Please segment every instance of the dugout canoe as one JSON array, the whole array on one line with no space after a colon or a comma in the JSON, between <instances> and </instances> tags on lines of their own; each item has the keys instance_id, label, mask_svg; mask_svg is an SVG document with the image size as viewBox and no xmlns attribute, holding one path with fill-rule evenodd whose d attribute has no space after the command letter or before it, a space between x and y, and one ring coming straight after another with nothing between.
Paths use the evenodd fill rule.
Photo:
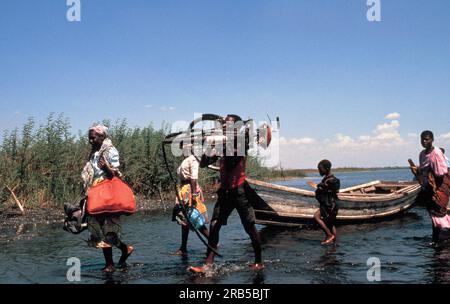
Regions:
<instances>
[{"instance_id":1,"label":"dugout canoe","mask_svg":"<svg viewBox=\"0 0 450 304\"><path fill-rule=\"evenodd\" d=\"M412 207L417 195L420 190L420 186L417 182L389 181L381 181L377 180L372 182L343 189L338 193L338 203L340 208L337 218L338 223L352 223L388 219L400 214ZM257 221L258 224L273 226L298 227L312 221L315 211L320 207L316 200L314 191L305 190L300 188L288 187L252 179L246 179L250 186L256 191L257 197L254 207Z\"/></svg>"}]
</instances>

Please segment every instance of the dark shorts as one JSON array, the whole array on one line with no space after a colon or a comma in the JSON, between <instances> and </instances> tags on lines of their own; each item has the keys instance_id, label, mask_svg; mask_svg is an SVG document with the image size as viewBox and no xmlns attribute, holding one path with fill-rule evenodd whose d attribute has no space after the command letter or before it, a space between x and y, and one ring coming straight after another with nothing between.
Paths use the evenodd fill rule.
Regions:
<instances>
[{"instance_id":1,"label":"dark shorts","mask_svg":"<svg viewBox=\"0 0 450 304\"><path fill-rule=\"evenodd\" d=\"M240 216L241 221L244 226L254 224L256 219L255 217L255 213L247 194L246 187L250 187L245 184L244 185L232 190L227 190L219 189L218 193L218 199L215 205L211 221L216 220L223 225L227 225L227 220L230 215L235 208Z\"/></svg>"},{"instance_id":2,"label":"dark shorts","mask_svg":"<svg viewBox=\"0 0 450 304\"><path fill-rule=\"evenodd\" d=\"M332 210L324 206L320 206L320 213L321 217L327 225L335 223L338 212L338 208L337 206L333 209Z\"/></svg>"}]
</instances>

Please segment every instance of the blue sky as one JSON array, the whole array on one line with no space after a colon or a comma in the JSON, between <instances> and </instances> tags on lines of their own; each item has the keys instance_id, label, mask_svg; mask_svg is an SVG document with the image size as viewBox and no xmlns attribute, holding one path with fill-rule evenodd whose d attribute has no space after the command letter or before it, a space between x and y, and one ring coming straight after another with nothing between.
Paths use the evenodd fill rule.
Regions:
<instances>
[{"instance_id":1,"label":"blue sky","mask_svg":"<svg viewBox=\"0 0 450 304\"><path fill-rule=\"evenodd\" d=\"M75 131L85 129L95 120L127 118L131 125L142 126L152 122L159 127L163 121L191 120L195 112L226 114L235 113L258 120L279 115L283 124L279 134L290 147L292 156L281 156L282 163L289 167L312 167L318 155L336 156L339 165L402 165L404 155L377 145L356 161L354 154L360 154L360 147L354 147L353 156L342 151L352 147L332 148L326 145L341 144L346 137L365 146L364 141L381 135L379 127L389 123L391 135L383 144L396 136L410 145L399 150L415 154L419 149L414 135L425 129L432 129L448 149L450 94L450 0L425 1L381 0L382 22L368 22L366 18L366 0L319 0L315 1L287 0L152 1L146 0L81 0L81 22L66 21L66 0L3 0L0 5L0 131L19 126L31 115L40 121L51 112L63 112L69 117ZM295 156L296 151L307 149L308 144L322 150L300 162ZM395 119L384 119L388 113L400 113Z\"/></svg>"}]
</instances>

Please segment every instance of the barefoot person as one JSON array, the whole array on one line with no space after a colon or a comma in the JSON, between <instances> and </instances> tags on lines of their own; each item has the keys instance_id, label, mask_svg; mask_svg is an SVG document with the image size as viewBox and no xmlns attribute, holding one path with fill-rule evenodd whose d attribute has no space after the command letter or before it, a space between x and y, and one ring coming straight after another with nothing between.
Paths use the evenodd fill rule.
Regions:
<instances>
[{"instance_id":1,"label":"barefoot person","mask_svg":"<svg viewBox=\"0 0 450 304\"><path fill-rule=\"evenodd\" d=\"M421 144L424 149L419 156L420 164L419 168L412 168L413 172L417 172L419 181L422 187L420 192L416 199L417 203L424 203L430 215L432 222L432 244L435 245L439 242L439 237L441 230L450 228L450 218L447 214L447 207L450 195L450 179L448 173L448 166L443 153L440 149L433 146L434 136L431 131L423 131L421 134Z\"/></svg>"},{"instance_id":2,"label":"barefoot person","mask_svg":"<svg viewBox=\"0 0 450 304\"><path fill-rule=\"evenodd\" d=\"M321 183L317 184L310 182L308 182L311 186L316 187L316 197L321 207L315 212L314 217L315 220L326 234L326 239L320 243L326 246L336 240L337 234L335 223L338 212L337 196L340 186L340 180L331 173L332 163L328 160L321 160L318 165L318 170L321 176L323 176Z\"/></svg>"},{"instance_id":3,"label":"barefoot person","mask_svg":"<svg viewBox=\"0 0 450 304\"><path fill-rule=\"evenodd\" d=\"M232 130L234 140L227 139L227 144L232 143L231 153L224 152L224 157L220 158L220 188L218 191L218 198L213 211L210 228L209 246L216 249L219 241L219 233L222 226L227 224L227 219L235 208L240 217L244 229L249 236L251 240L255 256L254 263L249 266L253 270L258 270L263 268L261 252L261 243L260 236L255 226L255 212L249 200L249 185L245 182L246 176L245 172L246 166L247 142L244 147L238 145L243 142L238 140L238 129L239 123L242 127L242 119L236 115L228 115L223 126L224 131ZM195 273L202 273L206 271L209 266L213 264L215 255L213 251L209 249L205 263L207 265L200 267L190 267L189 270ZM218 160L217 156L211 160Z\"/></svg>"},{"instance_id":4,"label":"barefoot person","mask_svg":"<svg viewBox=\"0 0 450 304\"><path fill-rule=\"evenodd\" d=\"M198 229L207 239L209 235L207 227L206 226L209 222L207 211L207 209L204 203L203 194L198 182L199 160L194 154L192 148L190 151L191 155L185 158L177 170L177 173L180 179L182 187L176 199L176 205L174 210L173 221L182 210L180 203L183 204L184 208L188 210L188 216L193 214L191 208L195 208L202 217L197 219L195 217L191 216L192 220L195 221L194 225L198 225ZM190 228L186 220L180 220L182 239L180 248L175 253L176 255L187 256L187 244ZM180 202L178 197L181 197L182 202Z\"/></svg>"},{"instance_id":5,"label":"barefoot person","mask_svg":"<svg viewBox=\"0 0 450 304\"><path fill-rule=\"evenodd\" d=\"M107 127L100 125L94 125L89 130L89 141L92 147L91 153L88 161L84 168L82 176L87 194L94 187L121 174L119 170L119 154L117 150L113 145L107 134ZM88 215L88 228L91 235L90 241L98 248L102 248L106 266L102 270L105 272L111 272L115 271L112 247L115 246L121 250L121 256L119 262L119 267L125 267L127 259L134 250L132 246L128 246L119 239L121 227L119 224L119 215L114 215L106 213L102 214ZM88 199L87 204L93 203Z\"/></svg>"}]
</instances>

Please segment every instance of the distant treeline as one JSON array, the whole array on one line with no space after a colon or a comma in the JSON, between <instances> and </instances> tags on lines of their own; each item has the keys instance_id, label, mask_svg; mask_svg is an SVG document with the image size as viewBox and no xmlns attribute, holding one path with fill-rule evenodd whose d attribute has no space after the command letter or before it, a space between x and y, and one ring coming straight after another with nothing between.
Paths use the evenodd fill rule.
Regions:
<instances>
[{"instance_id":1,"label":"distant treeline","mask_svg":"<svg viewBox=\"0 0 450 304\"><path fill-rule=\"evenodd\" d=\"M274 168L270 168L262 166L261 161L257 158L250 158L247 163L247 174L249 177L267 180L280 179L298 178L302 178L306 176L305 171L300 169L283 169L278 167Z\"/></svg>"},{"instance_id":2,"label":"distant treeline","mask_svg":"<svg viewBox=\"0 0 450 304\"><path fill-rule=\"evenodd\" d=\"M26 207L36 207L59 206L66 202L73 202L80 196L82 185L80 174L84 165L88 159L91 149L87 136L87 129L74 135L69 120L61 114L50 114L44 124L37 126L34 119L30 118L19 131L18 128L4 132L0 150L0 205L12 200L8 187L13 191ZM163 199L164 195L170 194L172 190L172 184L163 159L161 142L170 129L164 124L160 129L156 129L151 125L142 128L136 127L129 127L126 120L119 120L115 122L106 120L102 122L109 127L109 136L119 151L121 168L125 181L130 184L136 194L146 197ZM248 175L257 178L278 178L283 176L282 171L265 168L257 158L251 157L248 163ZM206 187L217 181L218 173L207 169L200 171L200 183ZM167 155L170 168L173 174L182 159L172 156L169 146Z\"/></svg>"},{"instance_id":3,"label":"distant treeline","mask_svg":"<svg viewBox=\"0 0 450 304\"><path fill-rule=\"evenodd\" d=\"M351 172L372 171L392 170L405 169L409 169L409 167L395 166L391 166L389 167L366 167L368 168L360 167L345 167L333 168L332 171L337 172ZM306 173L318 173L317 169L303 169L302 171Z\"/></svg>"}]
</instances>

